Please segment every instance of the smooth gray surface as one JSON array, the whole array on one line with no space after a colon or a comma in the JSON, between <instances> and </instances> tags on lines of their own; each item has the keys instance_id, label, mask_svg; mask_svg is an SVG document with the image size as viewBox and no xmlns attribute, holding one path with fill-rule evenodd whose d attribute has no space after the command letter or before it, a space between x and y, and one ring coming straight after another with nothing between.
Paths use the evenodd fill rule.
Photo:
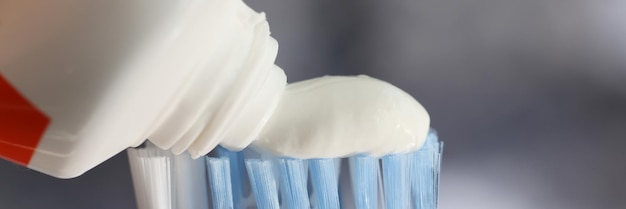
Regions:
<instances>
[{"instance_id":1,"label":"smooth gray surface","mask_svg":"<svg viewBox=\"0 0 626 209\"><path fill-rule=\"evenodd\" d=\"M626 110L626 17L623 13L626 0L447 0L341 1L319 0L295 1L264 0L249 1L253 8L267 12L273 35L281 44L277 63L286 71L290 82L328 74L366 74L386 80L415 96L431 113L433 124L446 144L441 190L441 209L521 209L536 208L565 209L603 209L626 208L626 170L625 161ZM59 180L29 171L6 162L0 162L0 208L135 208L125 154L107 162L77 179Z\"/></svg>"}]
</instances>

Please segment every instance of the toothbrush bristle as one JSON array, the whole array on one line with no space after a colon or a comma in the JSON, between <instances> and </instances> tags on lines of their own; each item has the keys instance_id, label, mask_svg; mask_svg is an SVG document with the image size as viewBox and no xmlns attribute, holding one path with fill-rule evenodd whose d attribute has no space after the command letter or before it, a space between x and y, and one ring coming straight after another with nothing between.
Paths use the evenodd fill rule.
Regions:
<instances>
[{"instance_id":1,"label":"toothbrush bristle","mask_svg":"<svg viewBox=\"0 0 626 209\"><path fill-rule=\"evenodd\" d=\"M207 166L213 205L213 208L228 209L234 209L232 190L230 166L229 158L222 157L224 158L207 158Z\"/></svg>"},{"instance_id":2,"label":"toothbrush bristle","mask_svg":"<svg viewBox=\"0 0 626 209\"><path fill-rule=\"evenodd\" d=\"M314 200L316 208L321 209L335 209L340 208L339 198L338 193L338 178L334 159L313 159L309 161L309 165L314 196Z\"/></svg>"},{"instance_id":3,"label":"toothbrush bristle","mask_svg":"<svg viewBox=\"0 0 626 209\"><path fill-rule=\"evenodd\" d=\"M243 152L236 152L230 151L220 146L219 145L217 149L219 157L226 158L229 160L231 178L232 184L232 192L233 202L234 208L245 208L246 205L244 192L246 191L247 181L245 175L245 170L244 157Z\"/></svg>"},{"instance_id":4,"label":"toothbrush bristle","mask_svg":"<svg viewBox=\"0 0 626 209\"><path fill-rule=\"evenodd\" d=\"M143 209L189 209L208 208L208 203L206 182L206 170L204 161L192 160L188 154L178 155L174 156L171 152L162 150L147 141L144 145L138 148L131 148L127 151L129 159L138 208Z\"/></svg>"},{"instance_id":5,"label":"toothbrush bristle","mask_svg":"<svg viewBox=\"0 0 626 209\"><path fill-rule=\"evenodd\" d=\"M427 137L423 148L416 152L410 154L411 161L410 166L411 172L411 185L413 205L413 209L432 208L437 208L437 194L439 171L440 145L437 138L436 132L431 130Z\"/></svg>"},{"instance_id":6,"label":"toothbrush bristle","mask_svg":"<svg viewBox=\"0 0 626 209\"><path fill-rule=\"evenodd\" d=\"M274 173L274 168L272 162L268 160L252 159L247 159L245 163L247 168L249 178L251 183L252 191L255 197L256 203L258 209L279 209L278 191L278 187Z\"/></svg>"},{"instance_id":7,"label":"toothbrush bristle","mask_svg":"<svg viewBox=\"0 0 626 209\"><path fill-rule=\"evenodd\" d=\"M438 190L441 155L443 143L438 141L437 133L431 129L421 150L408 153L392 154L380 157L365 155L358 155L347 158L348 168L346 174L340 174L340 158L306 160L271 156L265 153L258 153L251 149L235 152L219 147L217 151L219 157L205 157L206 163L194 163L188 155L174 156L149 144L144 148L128 150L139 209L154 208L207 208L210 201L214 209L246 209L250 208L267 209L285 208L290 209L336 209L340 208L371 209L381 208L392 209L436 209L438 205ZM209 182L209 196L205 185L206 179L201 179L206 172ZM186 175L193 171L199 175ZM185 203L180 201L192 201L195 203ZM187 199L191 194L197 195Z\"/></svg>"},{"instance_id":8,"label":"toothbrush bristle","mask_svg":"<svg viewBox=\"0 0 626 209\"><path fill-rule=\"evenodd\" d=\"M354 203L355 209L373 209L378 208L378 171L379 167L378 158L370 156L360 155L349 158L352 191L354 198Z\"/></svg>"},{"instance_id":9,"label":"toothbrush bristle","mask_svg":"<svg viewBox=\"0 0 626 209\"><path fill-rule=\"evenodd\" d=\"M306 169L304 166L304 160L299 159L287 158L279 158L275 161L278 170L279 176L280 191L284 198L284 204L287 208L294 209L305 209L310 208L309 195L308 196L307 186Z\"/></svg>"},{"instance_id":10,"label":"toothbrush bristle","mask_svg":"<svg viewBox=\"0 0 626 209\"><path fill-rule=\"evenodd\" d=\"M171 193L172 191L173 179L171 171L172 163L171 155L164 151L157 149L151 149L151 145L147 145L149 149L134 149L128 152L132 174L134 187L139 208L145 208L168 209L172 207L175 198Z\"/></svg>"},{"instance_id":11,"label":"toothbrush bristle","mask_svg":"<svg viewBox=\"0 0 626 209\"><path fill-rule=\"evenodd\" d=\"M385 205L387 209L404 209L408 208L409 204L408 197L410 193L408 189L408 183L409 179L408 172L408 161L407 154L393 154L382 157L382 162L383 188L384 193Z\"/></svg>"}]
</instances>

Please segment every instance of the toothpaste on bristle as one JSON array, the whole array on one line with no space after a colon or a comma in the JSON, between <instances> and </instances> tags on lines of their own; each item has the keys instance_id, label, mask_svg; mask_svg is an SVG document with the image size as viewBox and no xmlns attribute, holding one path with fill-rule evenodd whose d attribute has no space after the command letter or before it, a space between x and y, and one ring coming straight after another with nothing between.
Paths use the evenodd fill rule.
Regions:
<instances>
[{"instance_id":1,"label":"toothpaste on bristle","mask_svg":"<svg viewBox=\"0 0 626 209\"><path fill-rule=\"evenodd\" d=\"M430 118L423 106L407 93L386 82L366 76L326 76L294 83L288 85L276 109L256 141L252 144L259 149L276 155L300 158L332 158L343 157L359 154L366 154L378 156L394 153L403 153L418 150L423 144L429 129Z\"/></svg>"}]
</instances>

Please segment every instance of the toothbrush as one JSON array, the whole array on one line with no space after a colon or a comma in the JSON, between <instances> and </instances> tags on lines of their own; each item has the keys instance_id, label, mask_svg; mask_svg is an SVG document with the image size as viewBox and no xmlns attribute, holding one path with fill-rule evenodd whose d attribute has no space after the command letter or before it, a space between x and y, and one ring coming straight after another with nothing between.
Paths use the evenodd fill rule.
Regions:
<instances>
[{"instance_id":1,"label":"toothbrush","mask_svg":"<svg viewBox=\"0 0 626 209\"><path fill-rule=\"evenodd\" d=\"M436 132L431 129L422 148L414 152L389 154L381 157L370 156L362 154L346 158L300 159L274 156L256 151L253 147L235 153L220 146L206 157L194 161L187 155L175 156L150 144L139 148L130 148L128 152L138 205L139 209L156 208L171 208L184 209L188 208L241 209L251 208L266 209L286 208L291 209L313 208L322 209L344 208L367 209L383 208L390 209L436 209L438 205L438 185L443 142L439 142Z\"/></svg>"}]
</instances>

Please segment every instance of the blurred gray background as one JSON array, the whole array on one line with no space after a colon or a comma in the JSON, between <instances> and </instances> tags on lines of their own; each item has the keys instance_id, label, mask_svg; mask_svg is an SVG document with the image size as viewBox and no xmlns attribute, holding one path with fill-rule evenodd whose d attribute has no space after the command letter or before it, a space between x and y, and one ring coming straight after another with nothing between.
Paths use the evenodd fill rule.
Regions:
<instances>
[{"instance_id":1,"label":"blurred gray background","mask_svg":"<svg viewBox=\"0 0 626 209\"><path fill-rule=\"evenodd\" d=\"M385 80L405 90L418 99L431 112L432 124L446 143L441 183L440 209L613 209L626 208L626 155L624 151L626 130L626 0L439 0L345 1L315 0L292 1L259 0L247 2L257 10L266 12L275 38L280 42L280 49L277 62L286 72L291 82L328 74L339 75L365 74ZM126 155L120 154L79 178L68 180L55 179L4 161L0 162L0 208L28 209L33 208L136 208Z\"/></svg>"}]
</instances>

